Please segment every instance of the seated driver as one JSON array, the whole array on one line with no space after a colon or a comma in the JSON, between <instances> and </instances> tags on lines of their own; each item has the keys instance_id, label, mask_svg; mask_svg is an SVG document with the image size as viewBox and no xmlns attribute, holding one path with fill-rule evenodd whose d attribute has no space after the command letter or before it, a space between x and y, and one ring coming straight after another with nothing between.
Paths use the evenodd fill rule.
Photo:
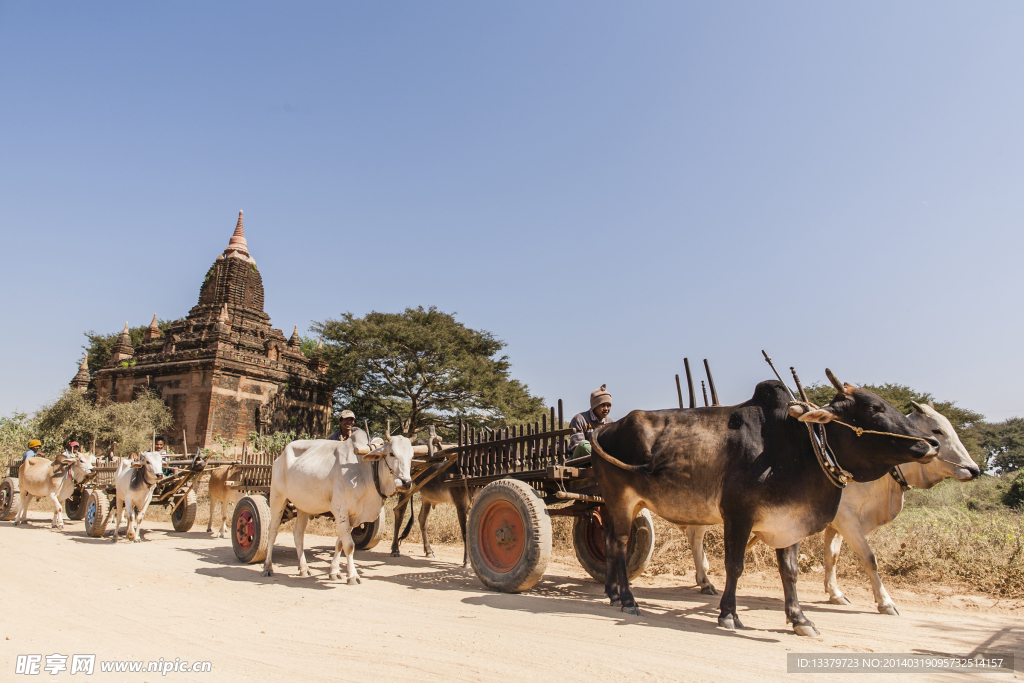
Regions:
<instances>
[{"instance_id":1,"label":"seated driver","mask_svg":"<svg viewBox=\"0 0 1024 683\"><path fill-rule=\"evenodd\" d=\"M355 426L355 416L353 412L349 410L343 410L340 415L341 420L339 429L328 437L329 440L347 441L350 437L365 446L368 442L368 438L366 434L362 429Z\"/></svg>"},{"instance_id":2,"label":"seated driver","mask_svg":"<svg viewBox=\"0 0 1024 683\"><path fill-rule=\"evenodd\" d=\"M570 458L578 458L591 455L591 446L586 437L587 433L598 426L612 422L608 417L612 404L612 398L604 383L600 388L592 392L590 398L591 410L575 415L569 423L570 428L578 430L570 436L569 446L572 454Z\"/></svg>"}]
</instances>

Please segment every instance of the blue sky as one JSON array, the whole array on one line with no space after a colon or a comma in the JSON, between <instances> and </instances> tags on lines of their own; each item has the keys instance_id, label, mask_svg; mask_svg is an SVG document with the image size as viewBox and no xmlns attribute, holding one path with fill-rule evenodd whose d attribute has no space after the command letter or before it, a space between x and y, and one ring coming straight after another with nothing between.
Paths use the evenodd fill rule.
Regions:
<instances>
[{"instance_id":1,"label":"blue sky","mask_svg":"<svg viewBox=\"0 0 1024 683\"><path fill-rule=\"evenodd\" d=\"M75 373L86 330L108 331L184 315L196 301L203 274L226 243L242 208L250 249L265 279L267 312L284 331L341 314L434 305L505 340L515 376L550 401L562 397L572 413L601 382L613 392L613 418L633 408L671 407L683 357L710 359L723 402L742 402L769 372L758 352L765 347L781 366L796 365L805 381L823 381L826 365L847 381L904 383L1000 419L1024 413L1021 312L1024 190L1024 6L1019 3L441 3L0 3L0 401L0 414L33 409L54 397Z\"/></svg>"}]
</instances>

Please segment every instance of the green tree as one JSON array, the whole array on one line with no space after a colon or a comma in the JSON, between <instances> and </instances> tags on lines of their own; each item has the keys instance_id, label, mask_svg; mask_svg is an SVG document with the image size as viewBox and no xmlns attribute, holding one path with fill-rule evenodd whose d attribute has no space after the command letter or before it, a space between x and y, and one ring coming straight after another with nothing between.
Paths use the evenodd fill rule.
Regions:
<instances>
[{"instance_id":1,"label":"green tree","mask_svg":"<svg viewBox=\"0 0 1024 683\"><path fill-rule=\"evenodd\" d=\"M16 412L7 417L0 417L0 466L5 466L11 457L19 457L27 450L29 440L35 437L34 419L30 418L28 414Z\"/></svg>"},{"instance_id":2,"label":"green tree","mask_svg":"<svg viewBox=\"0 0 1024 683\"><path fill-rule=\"evenodd\" d=\"M150 391L137 396L133 401L122 403L110 403L104 410L104 421L102 433L108 443L113 443L115 456L123 457L133 452L139 452L150 449L154 432L160 433L173 423L171 411L158 396Z\"/></svg>"},{"instance_id":3,"label":"green tree","mask_svg":"<svg viewBox=\"0 0 1024 683\"><path fill-rule=\"evenodd\" d=\"M83 334L87 337L88 343L82 347L86 352L88 359L88 365L90 372L94 372L104 367L109 359L120 335L120 331L108 334L101 334L91 330ZM132 346L136 348L144 342L144 337L149 325L137 327L128 328ZM174 321L158 320L157 325L161 331L165 331Z\"/></svg>"},{"instance_id":4,"label":"green tree","mask_svg":"<svg viewBox=\"0 0 1024 683\"><path fill-rule=\"evenodd\" d=\"M449 439L454 432L453 428L460 418L471 424L495 428L520 421L537 420L544 411L544 399L530 395L527 386L509 376L511 365L507 357L497 355L506 345L489 332L473 330L458 322L453 315L430 308L417 307L398 313L372 312L359 319L347 312L340 319L314 323L313 328L324 340L323 357L329 364L330 377L338 386L335 396L335 407L352 409L359 417L367 418L379 434L388 419L408 437L433 424Z\"/></svg>"},{"instance_id":5,"label":"green tree","mask_svg":"<svg viewBox=\"0 0 1024 683\"><path fill-rule=\"evenodd\" d=\"M1024 418L1014 417L999 423L987 423L978 426L978 441L986 456L985 465L990 468L995 468L1002 472L1009 472L1024 469Z\"/></svg>"},{"instance_id":6,"label":"green tree","mask_svg":"<svg viewBox=\"0 0 1024 683\"><path fill-rule=\"evenodd\" d=\"M56 401L41 408L37 414L36 426L39 437L44 443L44 452L49 453L60 452L70 440L75 440L81 443L84 450L92 449L95 440L103 438L105 426L107 420L106 411L97 407L84 395L78 391L66 387Z\"/></svg>"}]
</instances>

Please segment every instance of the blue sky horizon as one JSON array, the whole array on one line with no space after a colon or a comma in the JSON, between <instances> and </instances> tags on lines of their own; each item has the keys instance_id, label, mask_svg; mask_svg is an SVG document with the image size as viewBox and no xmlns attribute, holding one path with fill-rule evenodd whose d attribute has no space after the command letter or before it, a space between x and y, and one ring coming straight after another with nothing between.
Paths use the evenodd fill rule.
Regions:
<instances>
[{"instance_id":1,"label":"blue sky horizon","mask_svg":"<svg viewBox=\"0 0 1024 683\"><path fill-rule=\"evenodd\" d=\"M674 374L708 357L723 403L741 402L770 374L759 352L764 347L782 369L795 364L805 383L823 382L826 365L847 381L905 384L1000 420L1024 414L1024 402L1014 389L1024 377L1019 351L1024 207L1024 6L1013 3L607 3L314 3L38 4L0 2L0 283L0 415L33 410L56 397L77 370L87 329L103 332L184 316L196 301L203 275L226 245L242 208L249 247L264 277L267 313L286 334L328 317L433 305L506 341L514 376L551 403L561 397L569 414L585 407L589 391L606 382L614 397L613 419L631 409L675 407Z\"/></svg>"}]
</instances>

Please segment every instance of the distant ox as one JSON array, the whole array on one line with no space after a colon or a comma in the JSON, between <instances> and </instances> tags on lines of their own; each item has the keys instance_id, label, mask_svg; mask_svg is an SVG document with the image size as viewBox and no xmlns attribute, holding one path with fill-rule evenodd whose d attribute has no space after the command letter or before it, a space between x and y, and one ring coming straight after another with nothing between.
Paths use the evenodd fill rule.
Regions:
<instances>
[{"instance_id":1,"label":"distant ox","mask_svg":"<svg viewBox=\"0 0 1024 683\"><path fill-rule=\"evenodd\" d=\"M208 489L210 501L210 513L208 523L207 532L212 534L215 538L225 538L228 516L228 506L236 503L245 495L236 489L229 486L228 482L233 480L240 476L242 470L236 466L223 465L214 469L209 477ZM212 526L214 518L214 505L220 502L220 512L221 518L219 532L212 532Z\"/></svg>"},{"instance_id":2,"label":"distant ox","mask_svg":"<svg viewBox=\"0 0 1024 683\"><path fill-rule=\"evenodd\" d=\"M293 534L297 553L300 577L310 576L303 550L304 533L310 516L330 512L335 517L338 536L328 578L341 580L340 553L344 551L347 562L347 584L361 583L354 562L354 543L351 534L353 528L378 519L386 497L406 491L411 487L410 471L413 454L427 454L428 446L414 446L406 436L392 436L387 443L379 438L368 444L360 431L345 441L323 440L304 440L290 443L273 463L270 498L271 520L268 549L263 572L264 576L273 576L273 547L286 505L291 502L298 512Z\"/></svg>"},{"instance_id":3,"label":"distant ox","mask_svg":"<svg viewBox=\"0 0 1024 683\"><path fill-rule=\"evenodd\" d=\"M63 529L63 504L73 493L77 483L81 482L91 473L96 464L96 457L88 453L75 453L69 457L63 456L59 460L54 462L42 457L33 457L24 461L19 468L20 510L14 521L14 525L28 523L28 503L33 497L49 498L54 507L54 511L51 528Z\"/></svg>"}]
</instances>

